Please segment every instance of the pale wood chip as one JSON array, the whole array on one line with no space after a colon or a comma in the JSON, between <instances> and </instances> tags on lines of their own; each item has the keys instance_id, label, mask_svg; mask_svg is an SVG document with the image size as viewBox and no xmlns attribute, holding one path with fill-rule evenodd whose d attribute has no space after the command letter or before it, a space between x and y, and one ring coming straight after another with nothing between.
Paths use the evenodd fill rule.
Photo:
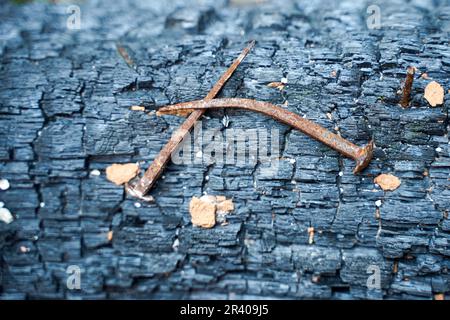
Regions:
<instances>
[{"instance_id":1,"label":"pale wood chip","mask_svg":"<svg viewBox=\"0 0 450 320\"><path fill-rule=\"evenodd\" d=\"M282 90L284 89L285 85L285 83L281 82L272 82L268 84L267 85L267 86L272 88L276 88L281 91Z\"/></svg>"},{"instance_id":2,"label":"pale wood chip","mask_svg":"<svg viewBox=\"0 0 450 320\"><path fill-rule=\"evenodd\" d=\"M191 217L191 221L193 225L198 226L204 228L213 228L216 222L215 216L216 210L216 204L212 203L207 200L198 198L197 197L193 197L190 202L189 209Z\"/></svg>"},{"instance_id":3,"label":"pale wood chip","mask_svg":"<svg viewBox=\"0 0 450 320\"><path fill-rule=\"evenodd\" d=\"M443 104L444 100L444 90L442 86L438 83L436 81L432 81L426 86L425 90L424 97L429 103L432 107Z\"/></svg>"},{"instance_id":4,"label":"pale wood chip","mask_svg":"<svg viewBox=\"0 0 450 320\"><path fill-rule=\"evenodd\" d=\"M314 240L314 235L315 231L314 227L310 227L307 229L309 236L308 243L311 244L313 244Z\"/></svg>"},{"instance_id":5,"label":"pale wood chip","mask_svg":"<svg viewBox=\"0 0 450 320\"><path fill-rule=\"evenodd\" d=\"M144 106L140 106L134 105L136 106L131 106L130 110L131 109L133 111L145 111L145 107Z\"/></svg>"},{"instance_id":6,"label":"pale wood chip","mask_svg":"<svg viewBox=\"0 0 450 320\"><path fill-rule=\"evenodd\" d=\"M230 212L234 210L234 205L231 199L229 199L217 203L217 211L222 213L226 213Z\"/></svg>"},{"instance_id":7,"label":"pale wood chip","mask_svg":"<svg viewBox=\"0 0 450 320\"><path fill-rule=\"evenodd\" d=\"M129 163L127 164L113 164L106 169L106 173L107 179L117 185L121 185L128 182L132 179L138 174L139 170L139 166L135 163Z\"/></svg>"},{"instance_id":8,"label":"pale wood chip","mask_svg":"<svg viewBox=\"0 0 450 320\"><path fill-rule=\"evenodd\" d=\"M445 295L442 293L438 293L434 295L434 300L445 300Z\"/></svg>"},{"instance_id":9,"label":"pale wood chip","mask_svg":"<svg viewBox=\"0 0 450 320\"><path fill-rule=\"evenodd\" d=\"M391 174L381 174L375 178L374 182L380 186L383 190L387 191L387 190L391 191L396 189L400 186L401 182L401 180L395 176Z\"/></svg>"}]
</instances>

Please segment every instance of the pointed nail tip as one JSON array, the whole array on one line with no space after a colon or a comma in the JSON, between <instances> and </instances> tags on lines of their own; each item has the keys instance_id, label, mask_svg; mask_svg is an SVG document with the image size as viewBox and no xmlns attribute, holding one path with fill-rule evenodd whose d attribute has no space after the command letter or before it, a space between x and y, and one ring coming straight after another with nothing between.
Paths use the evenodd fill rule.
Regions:
<instances>
[{"instance_id":1,"label":"pointed nail tip","mask_svg":"<svg viewBox=\"0 0 450 320\"><path fill-rule=\"evenodd\" d=\"M125 186L125 190L127 194L142 201L149 202L154 202L154 200L153 196L149 195L147 196L141 193L140 191L136 190L134 186L132 186L128 183L126 183Z\"/></svg>"},{"instance_id":2,"label":"pointed nail tip","mask_svg":"<svg viewBox=\"0 0 450 320\"><path fill-rule=\"evenodd\" d=\"M256 40L252 39L254 40L250 40L247 45L247 49L248 51L252 49L256 44Z\"/></svg>"}]
</instances>

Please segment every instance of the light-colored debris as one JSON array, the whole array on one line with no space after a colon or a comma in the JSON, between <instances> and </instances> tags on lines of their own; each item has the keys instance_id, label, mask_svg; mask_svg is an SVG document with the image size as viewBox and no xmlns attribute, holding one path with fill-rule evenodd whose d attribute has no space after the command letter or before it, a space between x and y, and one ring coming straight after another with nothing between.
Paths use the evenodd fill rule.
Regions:
<instances>
[{"instance_id":1,"label":"light-colored debris","mask_svg":"<svg viewBox=\"0 0 450 320\"><path fill-rule=\"evenodd\" d=\"M432 107L443 104L444 100L444 90L440 84L435 81L431 81L426 87L425 90L424 97L429 103Z\"/></svg>"},{"instance_id":2,"label":"light-colored debris","mask_svg":"<svg viewBox=\"0 0 450 320\"><path fill-rule=\"evenodd\" d=\"M320 281L320 275L316 274L313 274L311 278L311 281L314 283L319 283Z\"/></svg>"},{"instance_id":3,"label":"light-colored debris","mask_svg":"<svg viewBox=\"0 0 450 320\"><path fill-rule=\"evenodd\" d=\"M173 243L172 247L174 251L178 251L178 248L180 243L178 238L176 238Z\"/></svg>"},{"instance_id":4,"label":"light-colored debris","mask_svg":"<svg viewBox=\"0 0 450 320\"><path fill-rule=\"evenodd\" d=\"M427 73L422 73L420 77L423 79L427 80L431 79L430 78Z\"/></svg>"},{"instance_id":5,"label":"light-colored debris","mask_svg":"<svg viewBox=\"0 0 450 320\"><path fill-rule=\"evenodd\" d=\"M391 174L381 174L374 179L374 182L378 185L385 191L392 191L396 189L400 186L401 182L401 180L395 176Z\"/></svg>"},{"instance_id":6,"label":"light-colored debris","mask_svg":"<svg viewBox=\"0 0 450 320\"><path fill-rule=\"evenodd\" d=\"M206 228L210 228L214 226L216 222L221 223L221 225L226 225L226 215L230 212L234 210L234 205L231 199L226 199L226 196L203 195L201 198L193 197L190 203L190 207L191 219L193 225L195 225Z\"/></svg>"},{"instance_id":7,"label":"light-colored debris","mask_svg":"<svg viewBox=\"0 0 450 320\"><path fill-rule=\"evenodd\" d=\"M133 111L145 111L145 107L143 106L134 105L133 107L132 105L130 109Z\"/></svg>"},{"instance_id":8,"label":"light-colored debris","mask_svg":"<svg viewBox=\"0 0 450 320\"><path fill-rule=\"evenodd\" d=\"M382 201L381 200L377 200L376 202L375 200L375 204L377 207L381 207L382 203Z\"/></svg>"},{"instance_id":9,"label":"light-colored debris","mask_svg":"<svg viewBox=\"0 0 450 320\"><path fill-rule=\"evenodd\" d=\"M272 82L266 85L271 88L275 88L281 91L284 89L285 85L285 83L281 82Z\"/></svg>"},{"instance_id":10,"label":"light-colored debris","mask_svg":"<svg viewBox=\"0 0 450 320\"><path fill-rule=\"evenodd\" d=\"M9 181L6 179L0 179L0 190L6 191L5 190L9 189L10 185Z\"/></svg>"},{"instance_id":11,"label":"light-colored debris","mask_svg":"<svg viewBox=\"0 0 450 320\"><path fill-rule=\"evenodd\" d=\"M90 174L92 176L100 176L100 174L101 174L99 170L95 169L91 171Z\"/></svg>"},{"instance_id":12,"label":"light-colored debris","mask_svg":"<svg viewBox=\"0 0 450 320\"><path fill-rule=\"evenodd\" d=\"M378 208L377 206L375 214L375 218L378 220L381 218L379 206Z\"/></svg>"},{"instance_id":13,"label":"light-colored debris","mask_svg":"<svg viewBox=\"0 0 450 320\"><path fill-rule=\"evenodd\" d=\"M217 213L228 213L234 210L234 205L231 199L229 199L217 203Z\"/></svg>"},{"instance_id":14,"label":"light-colored debris","mask_svg":"<svg viewBox=\"0 0 450 320\"><path fill-rule=\"evenodd\" d=\"M211 228L215 225L216 221L215 216L216 208L215 204L210 202L210 201L195 197L193 197L190 202L189 209L191 216L191 221L193 225L205 228Z\"/></svg>"},{"instance_id":15,"label":"light-colored debris","mask_svg":"<svg viewBox=\"0 0 450 320\"><path fill-rule=\"evenodd\" d=\"M21 253L26 253L30 251L30 248L29 248L25 246L20 246L19 249Z\"/></svg>"},{"instance_id":16,"label":"light-colored debris","mask_svg":"<svg viewBox=\"0 0 450 320\"><path fill-rule=\"evenodd\" d=\"M112 241L113 237L113 231L109 231L107 234L107 239L109 242Z\"/></svg>"},{"instance_id":17,"label":"light-colored debris","mask_svg":"<svg viewBox=\"0 0 450 320\"><path fill-rule=\"evenodd\" d=\"M315 232L314 227L310 227L307 229L309 236L308 243L311 244L313 244L314 240L314 234Z\"/></svg>"},{"instance_id":18,"label":"light-colored debris","mask_svg":"<svg viewBox=\"0 0 450 320\"><path fill-rule=\"evenodd\" d=\"M286 84L288 83L288 79L285 77L284 76L281 80L281 83Z\"/></svg>"},{"instance_id":19,"label":"light-colored debris","mask_svg":"<svg viewBox=\"0 0 450 320\"><path fill-rule=\"evenodd\" d=\"M6 208L1 207L0 210L0 221L2 221L7 224L11 223L13 221L13 217L10 211Z\"/></svg>"},{"instance_id":20,"label":"light-colored debris","mask_svg":"<svg viewBox=\"0 0 450 320\"><path fill-rule=\"evenodd\" d=\"M230 122L229 117L226 115L222 118L222 122L223 126L227 128L229 126Z\"/></svg>"},{"instance_id":21,"label":"light-colored debris","mask_svg":"<svg viewBox=\"0 0 450 320\"><path fill-rule=\"evenodd\" d=\"M445 296L444 293L438 293L434 295L434 300L445 300Z\"/></svg>"},{"instance_id":22,"label":"light-colored debris","mask_svg":"<svg viewBox=\"0 0 450 320\"><path fill-rule=\"evenodd\" d=\"M111 166L107 167L106 171L107 179L117 185L121 185L129 181L134 178L138 174L139 170L139 166L135 163L130 163L126 164L112 164Z\"/></svg>"}]
</instances>

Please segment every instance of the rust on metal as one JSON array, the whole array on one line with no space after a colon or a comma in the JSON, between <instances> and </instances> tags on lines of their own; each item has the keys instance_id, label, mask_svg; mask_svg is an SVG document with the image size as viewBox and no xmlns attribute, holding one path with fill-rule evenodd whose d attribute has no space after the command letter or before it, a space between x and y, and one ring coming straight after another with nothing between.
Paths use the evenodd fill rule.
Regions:
<instances>
[{"instance_id":1,"label":"rust on metal","mask_svg":"<svg viewBox=\"0 0 450 320\"><path fill-rule=\"evenodd\" d=\"M126 48L121 45L117 43L116 46L117 51L126 63L131 69L136 70L136 66L133 60L130 56Z\"/></svg>"},{"instance_id":2,"label":"rust on metal","mask_svg":"<svg viewBox=\"0 0 450 320\"><path fill-rule=\"evenodd\" d=\"M182 115L193 110L206 110L212 108L238 108L262 113L290 126L321 142L344 155L344 156L352 159L356 161L356 166L352 172L356 174L363 170L371 161L373 154L373 143L372 139L365 147L360 147L345 139L329 131L321 126L294 113L270 103L250 99L232 98L225 98L221 99L214 99L209 101L201 100L176 104L163 107L158 110L157 115L169 114Z\"/></svg>"},{"instance_id":3,"label":"rust on metal","mask_svg":"<svg viewBox=\"0 0 450 320\"><path fill-rule=\"evenodd\" d=\"M207 109L203 110L194 110L179 128L175 132L167 143L155 158L150 166L146 171L143 176L139 179L135 185L127 184L125 188L128 193L133 196L145 201L150 201L154 199L151 197L145 197L145 195L152 187L164 169L172 154L187 134L194 126ZM213 99L218 93L226 82L231 76L239 65L255 45L255 41L252 39L237 58L215 84L204 99L206 101Z\"/></svg>"},{"instance_id":4,"label":"rust on metal","mask_svg":"<svg viewBox=\"0 0 450 320\"><path fill-rule=\"evenodd\" d=\"M405 81L402 94L402 97L400 101L400 105L404 108L408 108L410 101L410 96L413 83L414 79L414 76L416 68L411 66L407 67L407 72Z\"/></svg>"}]
</instances>

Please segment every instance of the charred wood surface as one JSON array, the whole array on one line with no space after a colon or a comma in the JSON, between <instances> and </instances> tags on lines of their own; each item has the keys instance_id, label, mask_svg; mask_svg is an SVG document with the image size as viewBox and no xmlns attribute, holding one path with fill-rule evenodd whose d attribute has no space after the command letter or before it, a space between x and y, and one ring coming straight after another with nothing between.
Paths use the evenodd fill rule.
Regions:
<instances>
[{"instance_id":1,"label":"charred wood surface","mask_svg":"<svg viewBox=\"0 0 450 320\"><path fill-rule=\"evenodd\" d=\"M20 5L3 0L0 9L0 178L9 180L10 188L0 192L0 200L15 218L10 225L0 221L0 298L207 298L329 298L333 299L386 298L410 298L433 299L436 294L450 294L450 224L447 214L450 207L448 122L450 57L450 7L447 1L271 1L243 4L239 1L207 0L189 4L185 1L81 1L81 30L67 29L67 4L53 4L40 1ZM359 175L352 175L353 162L314 140L263 115L239 110L209 110L202 122L203 130L275 128L280 132L280 164L277 176L267 176L258 162L242 166L213 164L180 165L171 163L150 193L157 202L140 206L119 187L106 180L105 168L113 163L140 162L143 171L184 119L172 116L157 117L153 111L164 105L202 99L251 38L258 42L218 96L252 98L286 107L362 146L373 138L377 147L371 165ZM206 230L191 226L188 208L190 198L206 193L232 197L236 210L227 217L229 223ZM422 94L429 81L421 72L445 87L445 104L431 109ZM408 65L417 67L409 108L400 108L401 88ZM401 179L400 188L386 193L372 181L380 173L392 173ZM81 290L68 290L66 269L73 264L81 267ZM379 5L381 28L368 29L368 6ZM376 266L381 274L381 289L369 289L366 282ZM284 78L288 81L281 91L266 85ZM146 112L129 110L134 105L145 106ZM315 233L310 245L310 227ZM226 128L223 117L230 119Z\"/></svg>"}]
</instances>

